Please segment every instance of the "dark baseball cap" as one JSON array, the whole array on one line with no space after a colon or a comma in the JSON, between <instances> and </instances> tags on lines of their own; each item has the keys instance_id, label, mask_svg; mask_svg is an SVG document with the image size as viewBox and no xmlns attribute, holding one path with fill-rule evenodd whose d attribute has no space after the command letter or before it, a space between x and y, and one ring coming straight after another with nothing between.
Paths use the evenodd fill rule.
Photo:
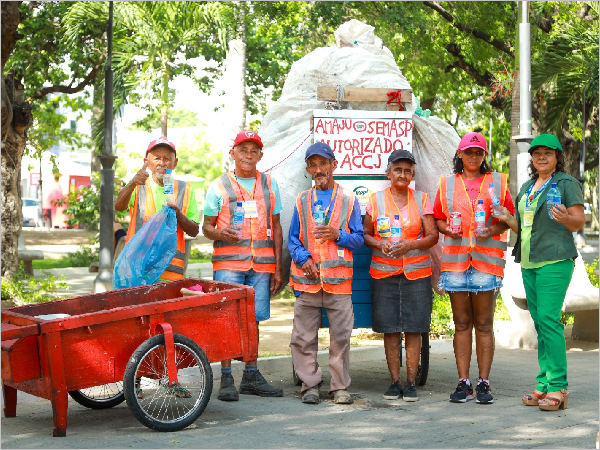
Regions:
<instances>
[{"instance_id":1,"label":"dark baseball cap","mask_svg":"<svg viewBox=\"0 0 600 450\"><path fill-rule=\"evenodd\" d=\"M557 137L551 134L543 134L536 137L532 140L531 145L528 151L531 154L534 149L538 147L546 147L551 149L563 151L562 147Z\"/></svg>"},{"instance_id":2,"label":"dark baseball cap","mask_svg":"<svg viewBox=\"0 0 600 450\"><path fill-rule=\"evenodd\" d=\"M388 164L395 162L399 160L407 160L416 165L416 162L414 157L412 153L406 150L393 150L395 151L391 152L388 158Z\"/></svg>"},{"instance_id":3,"label":"dark baseball cap","mask_svg":"<svg viewBox=\"0 0 600 450\"><path fill-rule=\"evenodd\" d=\"M335 155L329 145L325 143L321 142L316 142L307 149L305 156L305 161L307 161L311 156L318 155L322 156L328 159L335 159Z\"/></svg>"}]
</instances>

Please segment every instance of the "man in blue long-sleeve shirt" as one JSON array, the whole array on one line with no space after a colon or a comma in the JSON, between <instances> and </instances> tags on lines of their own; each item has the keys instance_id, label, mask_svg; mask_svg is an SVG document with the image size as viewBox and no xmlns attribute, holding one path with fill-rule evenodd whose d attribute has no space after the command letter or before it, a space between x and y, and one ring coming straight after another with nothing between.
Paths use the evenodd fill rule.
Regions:
<instances>
[{"instance_id":1,"label":"man in blue long-sleeve shirt","mask_svg":"<svg viewBox=\"0 0 600 450\"><path fill-rule=\"evenodd\" d=\"M325 307L328 315L330 336L329 365L331 380L329 392L333 394L335 403L348 404L354 402L347 390L350 384L349 367L350 338L354 320L351 296L353 251L361 247L364 241L363 230L359 203L353 193L345 190L333 180L333 173L337 166L334 153L326 143L318 142L308 148L306 154L307 171L315 181L314 187L299 194L290 226L288 244L292 259L290 283L296 294L291 348L294 367L302 382L302 402L312 404L320 403L319 388L322 382L321 369L317 363L318 331L321 318L321 308Z\"/></svg>"}]
</instances>

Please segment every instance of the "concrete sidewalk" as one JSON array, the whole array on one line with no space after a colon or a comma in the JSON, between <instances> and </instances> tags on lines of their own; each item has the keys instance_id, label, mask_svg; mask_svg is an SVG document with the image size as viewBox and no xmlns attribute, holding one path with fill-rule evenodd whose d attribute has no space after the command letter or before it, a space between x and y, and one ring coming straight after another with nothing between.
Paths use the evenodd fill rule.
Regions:
<instances>
[{"instance_id":1,"label":"concrete sidewalk","mask_svg":"<svg viewBox=\"0 0 600 450\"><path fill-rule=\"evenodd\" d=\"M535 350L497 348L491 378L491 385L495 403L491 405L448 403L448 397L458 383L451 341L432 341L429 376L426 385L418 388L419 402L386 401L381 397L390 382L382 348L358 348L351 351L351 367L353 405L336 405L327 394L329 378L325 353L319 357L325 376L325 382L321 391L322 403L318 405L301 404L299 390L291 381L291 357L266 358L259 361L259 367L269 381L284 390L284 398L263 398L241 394L240 402L226 403L216 399L219 381L215 378L212 398L202 416L190 428L174 433L153 432L138 422L124 403L109 410L89 410L70 400L66 438L52 438L52 409L49 401L20 394L16 418L2 419L2 448L594 448L599 419L598 358L598 343L568 340L568 354L570 391L569 408L558 412L544 412L535 407L525 407L521 401L521 395L531 392L538 367ZM234 363L233 371L237 386L241 378L241 365ZM471 378L476 379L476 356L473 352ZM215 377L219 375L218 367L212 364Z\"/></svg>"}]
</instances>

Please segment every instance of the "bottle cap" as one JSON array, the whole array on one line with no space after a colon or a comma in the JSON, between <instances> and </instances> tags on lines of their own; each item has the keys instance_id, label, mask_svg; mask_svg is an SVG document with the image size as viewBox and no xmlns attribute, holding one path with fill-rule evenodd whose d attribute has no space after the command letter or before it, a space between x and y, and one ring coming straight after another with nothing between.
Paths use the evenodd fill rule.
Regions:
<instances>
[{"instance_id":1,"label":"bottle cap","mask_svg":"<svg viewBox=\"0 0 600 450\"><path fill-rule=\"evenodd\" d=\"M552 188L556 188L557 187L557 183L552 183L551 186Z\"/></svg>"},{"instance_id":2,"label":"bottle cap","mask_svg":"<svg viewBox=\"0 0 600 450\"><path fill-rule=\"evenodd\" d=\"M237 206L240 207L242 207L242 202L237 202Z\"/></svg>"},{"instance_id":3,"label":"bottle cap","mask_svg":"<svg viewBox=\"0 0 600 450\"><path fill-rule=\"evenodd\" d=\"M399 215L396 215L394 216L395 220L399 220Z\"/></svg>"},{"instance_id":4,"label":"bottle cap","mask_svg":"<svg viewBox=\"0 0 600 450\"><path fill-rule=\"evenodd\" d=\"M478 200L478 204L483 204L483 200L479 199L481 200Z\"/></svg>"},{"instance_id":5,"label":"bottle cap","mask_svg":"<svg viewBox=\"0 0 600 450\"><path fill-rule=\"evenodd\" d=\"M489 183L489 187L493 187L495 185L493 183Z\"/></svg>"},{"instance_id":6,"label":"bottle cap","mask_svg":"<svg viewBox=\"0 0 600 450\"><path fill-rule=\"evenodd\" d=\"M172 172L171 169L166 169L166 173L169 174L173 173Z\"/></svg>"}]
</instances>

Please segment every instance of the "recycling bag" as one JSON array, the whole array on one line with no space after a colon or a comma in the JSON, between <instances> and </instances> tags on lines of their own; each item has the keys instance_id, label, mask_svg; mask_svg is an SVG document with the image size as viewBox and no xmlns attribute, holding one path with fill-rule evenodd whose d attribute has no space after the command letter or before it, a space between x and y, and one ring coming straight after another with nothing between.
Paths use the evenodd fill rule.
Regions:
<instances>
[{"instance_id":1,"label":"recycling bag","mask_svg":"<svg viewBox=\"0 0 600 450\"><path fill-rule=\"evenodd\" d=\"M148 285L156 282L167 267L177 252L177 222L175 209L165 206L150 218L124 247L115 262L113 276L113 289L117 289Z\"/></svg>"}]
</instances>

